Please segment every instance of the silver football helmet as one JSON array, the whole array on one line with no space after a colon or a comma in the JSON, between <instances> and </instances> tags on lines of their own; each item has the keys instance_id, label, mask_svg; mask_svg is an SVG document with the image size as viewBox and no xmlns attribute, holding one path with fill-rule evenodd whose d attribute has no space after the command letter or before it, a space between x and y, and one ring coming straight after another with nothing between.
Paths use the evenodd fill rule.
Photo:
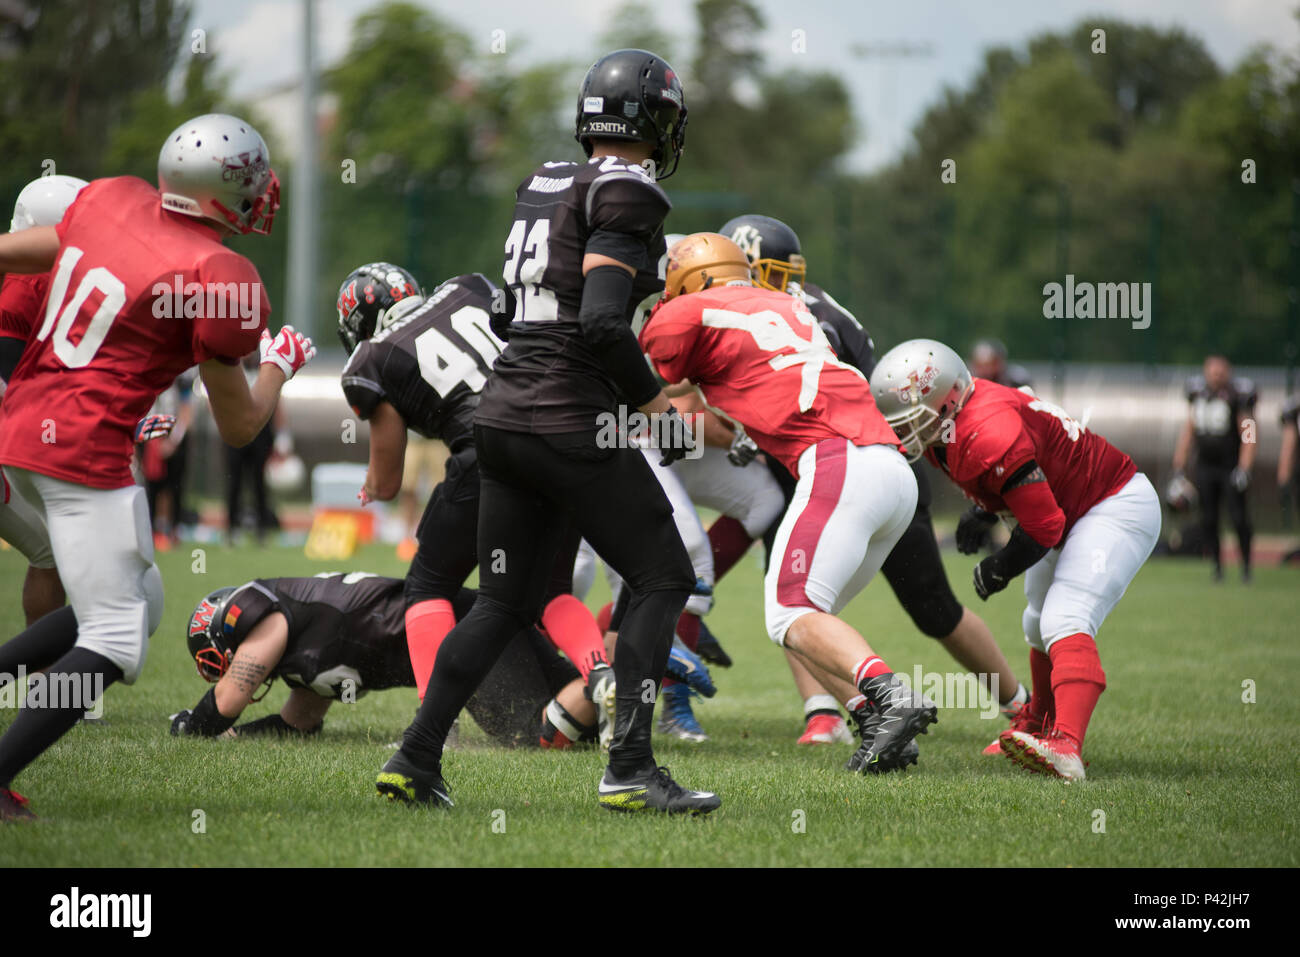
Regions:
<instances>
[{"instance_id":1,"label":"silver football helmet","mask_svg":"<svg viewBox=\"0 0 1300 957\"><path fill-rule=\"evenodd\" d=\"M88 185L87 181L69 175L51 175L40 177L25 186L17 197L9 231L16 232L32 227L57 225L81 189Z\"/></svg>"},{"instance_id":2,"label":"silver football helmet","mask_svg":"<svg viewBox=\"0 0 1300 957\"><path fill-rule=\"evenodd\" d=\"M270 234L274 215L279 206L279 181L270 165L269 152L260 134L244 120L225 114L206 114L187 121L169 135L160 152L158 164L158 179L164 208L180 214L211 220L242 233Z\"/></svg>"},{"instance_id":3,"label":"silver football helmet","mask_svg":"<svg viewBox=\"0 0 1300 957\"><path fill-rule=\"evenodd\" d=\"M939 440L945 421L952 419L974 389L972 377L961 357L946 345L931 339L913 339L894 347L879 360L870 378L871 391L877 406L904 445L909 463L918 460L929 446Z\"/></svg>"}]
</instances>

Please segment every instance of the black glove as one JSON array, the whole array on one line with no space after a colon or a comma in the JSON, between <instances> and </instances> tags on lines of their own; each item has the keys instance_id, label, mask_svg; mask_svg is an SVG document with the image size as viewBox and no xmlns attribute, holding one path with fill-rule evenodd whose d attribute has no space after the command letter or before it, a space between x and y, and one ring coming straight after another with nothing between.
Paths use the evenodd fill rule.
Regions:
<instances>
[{"instance_id":1,"label":"black glove","mask_svg":"<svg viewBox=\"0 0 1300 957\"><path fill-rule=\"evenodd\" d=\"M744 467L751 463L757 456L759 449L755 442L747 435L743 428L737 426L734 437L727 454L729 461L737 467Z\"/></svg>"},{"instance_id":2,"label":"black glove","mask_svg":"<svg viewBox=\"0 0 1300 957\"><path fill-rule=\"evenodd\" d=\"M975 568L973 576L976 593L983 600L987 600L989 596L1005 589L1009 581L1009 577L1006 573L1005 562L1000 552L983 559Z\"/></svg>"},{"instance_id":3,"label":"black glove","mask_svg":"<svg viewBox=\"0 0 1300 957\"><path fill-rule=\"evenodd\" d=\"M667 466L686 457L687 453L695 448L694 436L689 427L676 408L670 405L668 412L651 416L651 434L654 447L662 451L661 466Z\"/></svg>"},{"instance_id":4,"label":"black glove","mask_svg":"<svg viewBox=\"0 0 1300 957\"><path fill-rule=\"evenodd\" d=\"M956 542L958 550L961 554L975 554L984 549L990 540L992 527L997 521L997 516L976 505L972 505L960 518L956 532Z\"/></svg>"},{"instance_id":5,"label":"black glove","mask_svg":"<svg viewBox=\"0 0 1300 957\"><path fill-rule=\"evenodd\" d=\"M191 710L183 710L170 716L170 732L172 736L177 736L189 734L187 726L191 715Z\"/></svg>"}]
</instances>

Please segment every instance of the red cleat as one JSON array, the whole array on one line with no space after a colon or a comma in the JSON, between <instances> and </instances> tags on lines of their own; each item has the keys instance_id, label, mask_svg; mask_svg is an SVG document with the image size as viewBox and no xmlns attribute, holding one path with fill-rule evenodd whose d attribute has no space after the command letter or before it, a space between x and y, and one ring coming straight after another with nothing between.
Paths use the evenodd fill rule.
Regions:
<instances>
[{"instance_id":1,"label":"red cleat","mask_svg":"<svg viewBox=\"0 0 1300 957\"><path fill-rule=\"evenodd\" d=\"M858 740L849 730L845 721L839 714L818 714L808 718L805 731L798 741L799 745L836 744L854 744Z\"/></svg>"},{"instance_id":2,"label":"red cleat","mask_svg":"<svg viewBox=\"0 0 1300 957\"><path fill-rule=\"evenodd\" d=\"M0 820L35 820L37 816L27 808L28 800L20 794L6 788L0 788Z\"/></svg>"},{"instance_id":3,"label":"red cleat","mask_svg":"<svg viewBox=\"0 0 1300 957\"><path fill-rule=\"evenodd\" d=\"M1045 730L1045 723L1042 717L1034 714L1030 711L1029 702L1024 702L1012 718L1008 731L1019 731L1035 735L1040 734ZM1008 732L1004 732L982 751L983 755L998 755L1004 752L1001 744L1002 736Z\"/></svg>"},{"instance_id":4,"label":"red cleat","mask_svg":"<svg viewBox=\"0 0 1300 957\"><path fill-rule=\"evenodd\" d=\"M1052 775L1068 781L1081 781L1085 779L1085 764L1082 759L1078 745L1072 740L1054 731L1047 734L1033 735L1021 731L1009 730L1000 735L999 742L1003 751L1020 765L1032 771Z\"/></svg>"}]
</instances>

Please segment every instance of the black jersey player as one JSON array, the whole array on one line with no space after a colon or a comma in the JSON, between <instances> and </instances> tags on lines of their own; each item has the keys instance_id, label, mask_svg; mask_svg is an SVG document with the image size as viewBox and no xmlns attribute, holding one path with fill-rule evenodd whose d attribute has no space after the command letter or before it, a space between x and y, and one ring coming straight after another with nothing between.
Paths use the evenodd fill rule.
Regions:
<instances>
[{"instance_id":1,"label":"black jersey player","mask_svg":"<svg viewBox=\"0 0 1300 957\"><path fill-rule=\"evenodd\" d=\"M171 716L171 733L211 737L231 731L235 736L315 734L333 701L354 702L370 691L416 686L404 635L403 580L341 571L312 577L259 579L214 591L198 603L188 622L187 645L202 677L215 683L193 708ZM595 728L595 707L584 699L579 673L534 628L518 634L466 708L481 728L496 742L508 746L555 744ZM293 689L280 712L239 726L234 724L262 686L280 678ZM462 589L452 603L461 616L471 608L475 592ZM557 737L557 723L567 733Z\"/></svg>"},{"instance_id":2,"label":"black jersey player","mask_svg":"<svg viewBox=\"0 0 1300 957\"><path fill-rule=\"evenodd\" d=\"M1201 506L1202 528L1205 547L1213 562L1213 578L1222 580L1219 528L1220 503L1225 503L1240 544L1243 581L1250 578L1252 529L1246 498L1256 454L1255 426L1246 422L1253 414L1257 399L1256 386L1248 379L1234 376L1230 360L1218 354L1204 359L1202 375L1190 379L1185 387L1189 413L1179 438L1172 465L1176 474L1181 475L1188 463L1189 453L1195 450L1195 467L1193 479Z\"/></svg>"},{"instance_id":3,"label":"black jersey player","mask_svg":"<svg viewBox=\"0 0 1300 957\"><path fill-rule=\"evenodd\" d=\"M630 325L635 306L661 286L656 267L665 251L662 223L671 205L655 178L672 174L681 154L686 116L681 84L667 63L646 50L620 50L599 59L588 72L579 93L575 134L589 160L543 163L521 183L505 247L504 276L515 303L506 346L478 406L475 430L481 477L479 596L472 610L443 642L420 712L376 782L381 793L404 801L447 803L441 764L443 744L454 717L515 632L535 618L564 529L573 524L623 579L632 594L620 626L616 671L617 713L608 769L598 787L598 801L611 809L701 813L719 806L717 795L685 790L655 765L650 740L655 699L669 653L673 627L695 582L691 564L672 520L670 506L642 453L601 426L639 410L659 437L675 431L677 442L658 441L667 463L687 453L684 425L648 368Z\"/></svg>"},{"instance_id":4,"label":"black jersey player","mask_svg":"<svg viewBox=\"0 0 1300 957\"><path fill-rule=\"evenodd\" d=\"M489 374L505 345L492 330L492 312L502 310L506 295L481 274L459 275L444 282L425 298L412 274L390 263L370 263L352 272L341 286L338 299L339 335L350 356L341 376L344 394L357 415L370 423L369 469L361 500L394 498L401 486L408 429L446 443L450 451L444 480L434 489L417 529L418 547L406 578L405 631L418 693L422 699L439 646L456 621L452 601L478 562L477 537L480 484L472 421ZM598 704L603 744L612 736L614 674L606 661L601 633L589 611L571 593L571 570L579 536L569 532L548 587L540 619L552 641L579 667L591 699Z\"/></svg>"},{"instance_id":5,"label":"black jersey player","mask_svg":"<svg viewBox=\"0 0 1300 957\"><path fill-rule=\"evenodd\" d=\"M983 620L957 600L948 581L936 543L930 510L932 494L925 468L913 464L919 492L915 516L881 568L900 604L923 633L938 640L961 665L982 676L996 676L995 690L1004 711L1010 718L1028 698ZM806 266L797 234L786 224L770 217L749 214L730 220L720 230L747 252L758 284L799 296L816 318L837 356L869 378L876 362L874 343L857 319L822 288L806 281ZM808 699L821 689L792 662L792 668L809 712ZM790 498L794 485L793 477L769 455L769 467ZM986 529L988 525L980 518L963 518L964 528ZM966 538L959 534L959 548Z\"/></svg>"}]
</instances>

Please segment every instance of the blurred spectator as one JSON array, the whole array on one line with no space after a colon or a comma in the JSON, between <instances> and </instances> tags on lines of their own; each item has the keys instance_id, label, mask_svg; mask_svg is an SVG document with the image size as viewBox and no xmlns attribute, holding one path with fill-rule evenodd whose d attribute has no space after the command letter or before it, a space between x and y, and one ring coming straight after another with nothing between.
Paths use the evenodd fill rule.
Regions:
<instances>
[{"instance_id":1,"label":"blurred spectator","mask_svg":"<svg viewBox=\"0 0 1300 957\"><path fill-rule=\"evenodd\" d=\"M973 376L990 380L1007 387L1018 388L1032 384L1026 370L1021 366L1008 363L1006 346L999 340L990 338L977 341L971 351L970 370Z\"/></svg>"},{"instance_id":2,"label":"blurred spectator","mask_svg":"<svg viewBox=\"0 0 1300 957\"><path fill-rule=\"evenodd\" d=\"M168 389L161 393L149 413L176 416L176 423L169 435L138 446L156 549L166 551L179 539L179 526L194 523L195 517L184 509L184 486L189 450L189 429L193 422L193 389L197 373L193 368L180 375Z\"/></svg>"},{"instance_id":3,"label":"blurred spectator","mask_svg":"<svg viewBox=\"0 0 1300 957\"><path fill-rule=\"evenodd\" d=\"M450 450L441 440L427 439L413 431L408 431L400 493L406 530L406 534L398 549L399 558L405 561L413 559L417 545L415 534L425 506L433 490L443 479Z\"/></svg>"},{"instance_id":4,"label":"blurred spectator","mask_svg":"<svg viewBox=\"0 0 1300 957\"><path fill-rule=\"evenodd\" d=\"M1300 394L1289 397L1283 407L1281 415L1282 438L1278 464L1277 477L1278 486L1284 502L1296 500L1294 483L1296 472L1297 453L1300 449L1300 426L1297 421L1300 416ZM1300 549L1296 549L1286 555L1283 560L1288 563L1300 559Z\"/></svg>"},{"instance_id":5,"label":"blurred spectator","mask_svg":"<svg viewBox=\"0 0 1300 957\"><path fill-rule=\"evenodd\" d=\"M1233 377L1231 363L1224 356L1212 355L1205 359L1202 375L1189 380L1185 391L1191 409L1174 453L1173 468L1177 475L1183 475L1191 450L1195 449L1195 468L1193 479L1200 503L1205 546L1214 563L1213 576L1216 581L1223 580L1222 561L1218 528L1220 503L1224 502L1240 543L1243 581L1250 580L1252 530L1247 509L1246 495L1257 449L1252 430L1251 441L1243 441L1243 428L1256 403L1256 389L1251 380Z\"/></svg>"},{"instance_id":6,"label":"blurred spectator","mask_svg":"<svg viewBox=\"0 0 1300 957\"><path fill-rule=\"evenodd\" d=\"M266 468L277 442L277 434L285 433L280 446L288 445L287 420L282 405L278 405L271 419L254 440L242 448L226 447L228 538L233 540L234 532L244 524L241 501L245 477L250 482L255 512L253 522L258 543L263 544L267 530L279 530L280 523L271 505L267 492ZM257 353L253 353L244 363L246 372L257 369Z\"/></svg>"}]
</instances>

